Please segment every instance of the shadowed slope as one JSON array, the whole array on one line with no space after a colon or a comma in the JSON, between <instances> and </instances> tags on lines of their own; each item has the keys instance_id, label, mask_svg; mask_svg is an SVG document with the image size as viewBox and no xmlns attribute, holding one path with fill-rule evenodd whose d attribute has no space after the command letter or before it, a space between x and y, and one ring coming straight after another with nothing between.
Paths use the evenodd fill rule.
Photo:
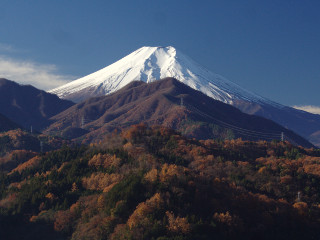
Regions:
<instances>
[{"instance_id":1,"label":"shadowed slope","mask_svg":"<svg viewBox=\"0 0 320 240\"><path fill-rule=\"evenodd\" d=\"M20 85L12 81L2 78L0 81L0 112L7 117L24 127L28 128L32 125L34 129L40 130L49 124L48 119L53 116L73 105L74 104L70 101L59 99L56 95L47 93L32 86L28 85Z\"/></svg>"},{"instance_id":2,"label":"shadowed slope","mask_svg":"<svg viewBox=\"0 0 320 240\"><path fill-rule=\"evenodd\" d=\"M4 115L0 114L0 132L12 130L20 127L19 126L19 125L15 123L6 117Z\"/></svg>"}]
</instances>

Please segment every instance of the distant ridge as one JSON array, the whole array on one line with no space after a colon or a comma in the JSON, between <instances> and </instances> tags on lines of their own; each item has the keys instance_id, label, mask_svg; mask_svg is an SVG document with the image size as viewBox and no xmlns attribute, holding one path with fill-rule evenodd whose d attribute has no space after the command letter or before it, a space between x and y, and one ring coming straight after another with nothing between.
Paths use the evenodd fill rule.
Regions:
<instances>
[{"instance_id":1,"label":"distant ridge","mask_svg":"<svg viewBox=\"0 0 320 240\"><path fill-rule=\"evenodd\" d=\"M12 121L6 117L4 115L0 114L0 132L2 132L11 130L19 128L20 126Z\"/></svg>"},{"instance_id":2,"label":"distant ridge","mask_svg":"<svg viewBox=\"0 0 320 240\"><path fill-rule=\"evenodd\" d=\"M228 134L232 134L236 138L240 137L249 140L280 140L281 136L281 132L297 144L307 147L313 147L310 143L301 137L289 130L269 120L260 117L248 115L229 105L213 99L200 92L193 89L173 78L168 78L154 82L148 84L140 81L132 82L121 89L109 95L100 97L92 98L77 104L50 119L54 122L47 130L47 133L61 135L65 137L76 138L80 137L86 143L102 139L108 132L144 122L150 125L161 125L181 131L184 135L200 139L217 138L228 138Z\"/></svg>"},{"instance_id":3,"label":"distant ridge","mask_svg":"<svg viewBox=\"0 0 320 240\"><path fill-rule=\"evenodd\" d=\"M59 99L56 95L48 93L42 90L40 90L30 85L21 85L13 81L8 80L0 77L0 113L17 123L21 126L28 129L32 126L36 130L41 130L49 124L49 118L66 109L72 106L74 103L70 101L66 100Z\"/></svg>"}]
</instances>

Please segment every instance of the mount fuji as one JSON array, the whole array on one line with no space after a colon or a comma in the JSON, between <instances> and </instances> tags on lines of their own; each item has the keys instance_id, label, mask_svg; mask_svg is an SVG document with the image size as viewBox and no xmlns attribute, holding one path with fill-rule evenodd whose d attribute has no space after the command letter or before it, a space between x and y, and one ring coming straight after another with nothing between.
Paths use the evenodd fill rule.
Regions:
<instances>
[{"instance_id":1,"label":"mount fuji","mask_svg":"<svg viewBox=\"0 0 320 240\"><path fill-rule=\"evenodd\" d=\"M251 92L221 76L210 71L170 45L169 47L142 47L116 62L96 72L49 91L49 92L57 95L61 98L71 100L75 102L80 102L92 97L107 95L120 89L132 82L138 80L148 83L168 77L172 77L194 89L198 90L212 98L234 106L246 113L261 116L272 120L310 140L314 144L320 146L320 115L313 114L282 105Z\"/></svg>"},{"instance_id":2,"label":"mount fuji","mask_svg":"<svg viewBox=\"0 0 320 240\"><path fill-rule=\"evenodd\" d=\"M94 73L49 91L62 98L78 102L93 97L106 95L116 91L133 81L140 80L148 83L168 77L172 77L194 89L202 92L213 99L221 101L225 103L232 104L236 98L238 99L260 103L277 104L273 102L246 90L236 84L217 74L211 72L194 61L173 47L143 47L135 51L118 61Z\"/></svg>"}]
</instances>

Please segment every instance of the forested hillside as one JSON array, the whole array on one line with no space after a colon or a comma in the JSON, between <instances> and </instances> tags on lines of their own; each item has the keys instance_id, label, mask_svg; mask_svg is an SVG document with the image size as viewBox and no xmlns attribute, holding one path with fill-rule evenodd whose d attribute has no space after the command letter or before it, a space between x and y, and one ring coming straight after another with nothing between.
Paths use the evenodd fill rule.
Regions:
<instances>
[{"instance_id":1,"label":"forested hillside","mask_svg":"<svg viewBox=\"0 0 320 240\"><path fill-rule=\"evenodd\" d=\"M39 152L44 152L52 150L61 148L64 144L70 144L70 141L57 137L50 136L37 133L32 133L22 130L20 128L4 132L0 132L0 171L10 171L14 168L28 160L30 158L38 155Z\"/></svg>"},{"instance_id":2,"label":"forested hillside","mask_svg":"<svg viewBox=\"0 0 320 240\"><path fill-rule=\"evenodd\" d=\"M320 235L320 151L295 147L286 142L254 142L238 140L228 140L224 141L210 140L200 141L186 138L174 131L163 127L148 127L142 123L120 133L114 132L98 144L87 146L62 147L58 150L44 153L37 153L28 160L9 171L2 170L0 178L0 239L156 239L160 240L171 239L317 239Z\"/></svg>"}]
</instances>

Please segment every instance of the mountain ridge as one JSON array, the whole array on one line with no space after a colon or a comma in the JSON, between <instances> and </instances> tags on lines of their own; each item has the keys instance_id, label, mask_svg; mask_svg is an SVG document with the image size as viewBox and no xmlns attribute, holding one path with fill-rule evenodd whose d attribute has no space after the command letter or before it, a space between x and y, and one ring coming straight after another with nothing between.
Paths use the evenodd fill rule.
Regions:
<instances>
[{"instance_id":1,"label":"mountain ridge","mask_svg":"<svg viewBox=\"0 0 320 240\"><path fill-rule=\"evenodd\" d=\"M0 132L2 132L11 130L15 129L20 128L20 126L2 114L0 114Z\"/></svg>"},{"instance_id":2,"label":"mountain ridge","mask_svg":"<svg viewBox=\"0 0 320 240\"><path fill-rule=\"evenodd\" d=\"M40 90L30 85L21 85L13 81L4 78L0 78L0 112L8 118L23 127L28 129L32 126L35 130L41 130L49 124L49 118L66 109L74 104L71 101L60 99L56 95L48 93L42 90Z\"/></svg>"},{"instance_id":3,"label":"mountain ridge","mask_svg":"<svg viewBox=\"0 0 320 240\"><path fill-rule=\"evenodd\" d=\"M201 139L206 139L216 137L226 136L232 133L228 129L234 132L235 137L240 137L251 140L264 139L262 140L280 139L281 132L303 146L312 147L312 145L305 140L294 133L269 120L256 116L251 116L242 112L236 108L232 106L213 99L199 91L195 90L173 78L167 78L149 84L142 82L132 82L116 92L108 95L89 99L83 102L79 103L51 118L54 123L46 130L49 133L58 133L68 131L82 131L84 142L96 141L107 132L117 129L143 122L152 125L159 125L183 131L186 136ZM73 129L69 129L71 125Z\"/></svg>"}]
</instances>

